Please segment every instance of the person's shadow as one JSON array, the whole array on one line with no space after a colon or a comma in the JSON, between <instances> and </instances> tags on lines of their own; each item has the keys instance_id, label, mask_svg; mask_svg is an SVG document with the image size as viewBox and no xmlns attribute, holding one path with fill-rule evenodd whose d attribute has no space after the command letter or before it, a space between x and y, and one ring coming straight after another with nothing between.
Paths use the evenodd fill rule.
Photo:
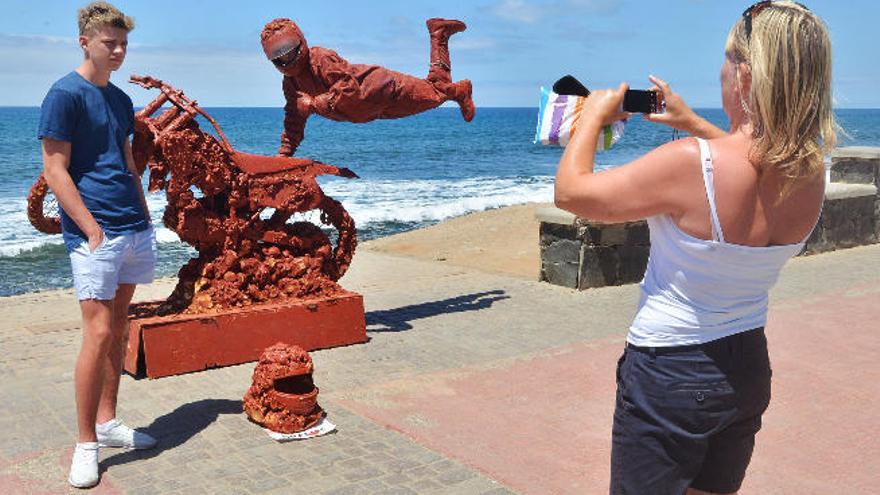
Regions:
<instances>
[{"instance_id":1,"label":"person's shadow","mask_svg":"<svg viewBox=\"0 0 880 495\"><path fill-rule=\"evenodd\" d=\"M504 290L492 290L458 296L444 300L427 302L388 310L374 311L366 313L367 332L400 332L412 329L411 321L450 313L481 310L488 308L497 301L509 299Z\"/></svg>"},{"instance_id":2,"label":"person's shadow","mask_svg":"<svg viewBox=\"0 0 880 495\"><path fill-rule=\"evenodd\" d=\"M173 411L157 418L149 425L141 430L157 439L158 443L154 448L143 450L120 450L119 454L108 457L100 462L100 469L102 473L111 466L125 464L132 461L147 459L158 456L164 451L173 449L185 443L199 432L205 429L218 418L220 414L243 414L242 400L216 399L205 399L182 405Z\"/></svg>"}]
</instances>

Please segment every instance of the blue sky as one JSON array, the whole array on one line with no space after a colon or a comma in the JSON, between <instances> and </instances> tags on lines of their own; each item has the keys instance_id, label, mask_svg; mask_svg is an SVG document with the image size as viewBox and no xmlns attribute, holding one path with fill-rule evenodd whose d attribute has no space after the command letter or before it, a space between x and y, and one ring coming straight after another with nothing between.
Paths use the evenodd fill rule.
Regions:
<instances>
[{"instance_id":1,"label":"blue sky","mask_svg":"<svg viewBox=\"0 0 880 495\"><path fill-rule=\"evenodd\" d=\"M280 74L264 59L258 40L263 24L276 17L289 17L299 24L310 45L331 48L353 63L372 63L423 77L428 67L428 36L423 22L430 17L458 18L468 23L468 30L453 37L450 43L454 79L472 79L477 106L535 106L539 88L570 72L592 87L608 87L624 79L634 87L648 87L647 73L666 78L693 107L720 107L719 71L727 31L749 2L722 0L561 0L333 1L285 1L121 0L114 3L137 20L137 28L131 33L128 59L113 80L142 105L153 95L124 82L131 73L155 75L179 87L206 106L281 106ZM0 74L0 105L38 105L52 82L76 66L82 58L76 43L76 8L88 2L3 0L0 24L0 56L5 70ZM880 56L876 39L880 9L877 0L805 1L829 25L834 49L835 104L842 108L880 108Z\"/></svg>"}]
</instances>

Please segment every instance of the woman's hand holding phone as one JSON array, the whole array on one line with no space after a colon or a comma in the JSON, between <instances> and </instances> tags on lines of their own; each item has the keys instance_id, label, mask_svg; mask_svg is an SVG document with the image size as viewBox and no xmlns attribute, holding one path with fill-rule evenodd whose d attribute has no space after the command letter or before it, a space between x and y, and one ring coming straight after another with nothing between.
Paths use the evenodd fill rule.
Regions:
<instances>
[{"instance_id":1,"label":"woman's hand holding phone","mask_svg":"<svg viewBox=\"0 0 880 495\"><path fill-rule=\"evenodd\" d=\"M648 78L654 86L651 89L662 93L666 103L666 111L663 113L657 113L645 114L645 119L652 122L664 124L679 130L690 132L695 120L699 118L690 108L679 95L671 90L668 83L650 74Z\"/></svg>"},{"instance_id":2,"label":"woman's hand holding phone","mask_svg":"<svg viewBox=\"0 0 880 495\"><path fill-rule=\"evenodd\" d=\"M672 91L668 83L650 74L647 78L655 85L650 89L662 92L666 105L665 113L657 113L645 114L644 118L651 122L663 124L698 137L707 138L713 138L727 135L723 130L719 129L695 113L676 92Z\"/></svg>"},{"instance_id":3,"label":"woman's hand holding phone","mask_svg":"<svg viewBox=\"0 0 880 495\"><path fill-rule=\"evenodd\" d=\"M609 125L617 121L629 118L631 114L621 111L623 100L628 87L627 83L622 82L617 89L599 90L592 91L587 98L582 111L582 115L588 118L594 119L602 126Z\"/></svg>"}]
</instances>

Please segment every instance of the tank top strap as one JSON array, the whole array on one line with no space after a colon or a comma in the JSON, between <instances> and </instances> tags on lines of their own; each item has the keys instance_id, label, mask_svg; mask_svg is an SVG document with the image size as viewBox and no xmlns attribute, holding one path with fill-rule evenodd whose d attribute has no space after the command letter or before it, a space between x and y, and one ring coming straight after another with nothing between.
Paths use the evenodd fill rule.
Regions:
<instances>
[{"instance_id":1,"label":"tank top strap","mask_svg":"<svg viewBox=\"0 0 880 495\"><path fill-rule=\"evenodd\" d=\"M707 142L701 138L696 138L700 148L701 167L710 213L710 218L712 225L713 239L721 243L725 242L723 233L718 216L715 198L714 177L714 169L710 150Z\"/></svg>"}]
</instances>

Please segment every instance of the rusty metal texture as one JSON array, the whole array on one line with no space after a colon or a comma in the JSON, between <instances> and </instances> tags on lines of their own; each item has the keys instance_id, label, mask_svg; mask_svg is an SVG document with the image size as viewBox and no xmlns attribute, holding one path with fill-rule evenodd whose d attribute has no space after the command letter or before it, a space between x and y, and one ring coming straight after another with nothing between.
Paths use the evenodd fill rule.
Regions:
<instances>
[{"instance_id":1,"label":"rusty metal texture","mask_svg":"<svg viewBox=\"0 0 880 495\"><path fill-rule=\"evenodd\" d=\"M452 81L448 41L450 36L467 28L462 21L433 18L426 21L430 39L430 68L426 78L422 79L374 65L351 64L332 50L320 47L309 47L299 27L291 19L279 18L267 23L261 34L261 41L265 55L284 76L282 86L286 100L284 126L278 155L292 156L304 136L305 125L310 114L317 114L336 121L361 123L379 119L390 119L410 116L436 107L447 101L458 102L464 121L472 121L475 111L472 95L472 83L468 80Z\"/></svg>"},{"instance_id":2,"label":"rusty metal texture","mask_svg":"<svg viewBox=\"0 0 880 495\"><path fill-rule=\"evenodd\" d=\"M330 297L257 304L210 314L182 314L156 316L156 309L165 301L150 301L133 304L130 308L129 333L124 369L135 377L157 378L242 363L257 360L266 348L279 341L296 344L308 351L367 342L363 297L358 294L345 291Z\"/></svg>"},{"instance_id":3,"label":"rusty metal texture","mask_svg":"<svg viewBox=\"0 0 880 495\"><path fill-rule=\"evenodd\" d=\"M284 344L280 342L263 351L254 370L252 384L243 399L243 409L252 421L276 432L285 433L296 433L307 429L317 423L323 415L323 411L317 402L318 389L313 382L313 362L308 353L298 346Z\"/></svg>"},{"instance_id":4,"label":"rusty metal texture","mask_svg":"<svg viewBox=\"0 0 880 495\"><path fill-rule=\"evenodd\" d=\"M44 204L51 194L47 183L45 177L41 174L32 186L29 193L27 201L27 215L30 222L38 231L48 234L61 234L61 229L60 219L57 215L57 212L47 212Z\"/></svg>"},{"instance_id":5,"label":"rusty metal texture","mask_svg":"<svg viewBox=\"0 0 880 495\"><path fill-rule=\"evenodd\" d=\"M214 119L181 91L152 77L132 76L132 82L160 92L153 101L136 114L133 153L138 169L150 168L149 191L165 190L167 201L162 222L184 241L197 249L199 255L180 268L178 284L165 303L156 308L156 315L214 313L263 303L331 296L342 291L336 282L349 267L357 241L354 222L340 203L325 195L315 179L318 175L329 174L350 178L357 177L350 170L306 159L252 155L235 151ZM337 233L336 247L319 226L307 221L288 222L297 212L318 211L321 223L333 227ZM200 114L213 125L217 137L201 129L195 119ZM160 112L166 101L172 104Z\"/></svg>"}]
</instances>

